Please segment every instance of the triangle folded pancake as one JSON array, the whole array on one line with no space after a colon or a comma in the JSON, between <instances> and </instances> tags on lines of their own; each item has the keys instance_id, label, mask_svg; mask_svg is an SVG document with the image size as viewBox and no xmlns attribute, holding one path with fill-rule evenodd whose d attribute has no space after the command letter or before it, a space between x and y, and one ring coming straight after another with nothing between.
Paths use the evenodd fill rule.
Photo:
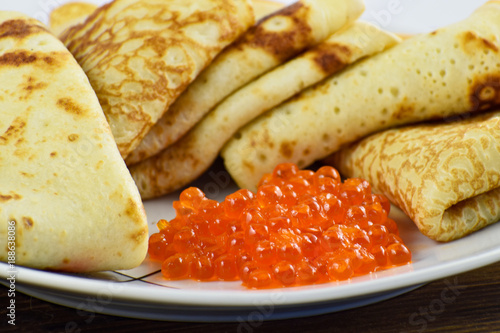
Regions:
<instances>
[{"instance_id":1,"label":"triangle folded pancake","mask_svg":"<svg viewBox=\"0 0 500 333\"><path fill-rule=\"evenodd\" d=\"M344 148L329 159L346 177L362 177L372 184L373 189L384 194L414 221L423 234L438 241L450 241L464 236L500 220L500 112L493 112L459 120L434 124L424 124L389 130L371 136Z\"/></svg>"},{"instance_id":2,"label":"triangle folded pancake","mask_svg":"<svg viewBox=\"0 0 500 333\"><path fill-rule=\"evenodd\" d=\"M254 189L263 175L272 171L277 164L284 162L294 162L303 168L340 149L342 145L352 142L372 133L395 126L464 113L471 111L478 112L500 104L499 84L500 80L500 1L491 1L480 7L467 19L436 31L410 38L390 49L357 63L344 71L309 89L257 119L236 134L224 148L222 154L226 168L239 186Z\"/></svg>"},{"instance_id":3,"label":"triangle folded pancake","mask_svg":"<svg viewBox=\"0 0 500 333\"><path fill-rule=\"evenodd\" d=\"M254 23L253 9L247 0L116 0L99 8L82 24L70 28L61 38L86 73L99 99L123 158L132 151L173 102L224 47L236 39Z\"/></svg>"},{"instance_id":4,"label":"triangle folded pancake","mask_svg":"<svg viewBox=\"0 0 500 333\"><path fill-rule=\"evenodd\" d=\"M142 262L147 252L148 231L145 213L138 190L118 150L97 98L84 72L64 45L39 22L18 13L1 11L0 19L0 261L7 261L10 257L9 251L15 251L15 264L37 268L80 272L134 268Z\"/></svg>"},{"instance_id":5,"label":"triangle folded pancake","mask_svg":"<svg viewBox=\"0 0 500 333\"><path fill-rule=\"evenodd\" d=\"M151 130L138 147L126 160L128 165L132 165L158 153L180 138L214 107L233 92L268 71L285 62L310 47L317 44L359 17L365 8L362 0L300 0L262 19L238 40L223 51L214 61L185 91Z\"/></svg>"},{"instance_id":6,"label":"triangle folded pancake","mask_svg":"<svg viewBox=\"0 0 500 333\"><path fill-rule=\"evenodd\" d=\"M214 108L183 137L160 153L130 167L131 172L138 185L143 198L149 198L170 192L188 184L202 174L213 162L226 142L234 135L237 130L256 117L304 89L343 69L361 58L380 52L398 43L400 39L392 34L381 30L370 24L358 21L328 38L323 42L286 63L268 72L232 94Z\"/></svg>"}]
</instances>

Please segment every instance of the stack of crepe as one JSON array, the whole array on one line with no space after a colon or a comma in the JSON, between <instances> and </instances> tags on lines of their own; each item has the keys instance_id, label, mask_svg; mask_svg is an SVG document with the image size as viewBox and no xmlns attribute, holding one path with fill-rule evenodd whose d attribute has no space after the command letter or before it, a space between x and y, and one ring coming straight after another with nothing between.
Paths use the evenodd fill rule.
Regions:
<instances>
[{"instance_id":1,"label":"stack of crepe","mask_svg":"<svg viewBox=\"0 0 500 333\"><path fill-rule=\"evenodd\" d=\"M364 8L362 1L332 0L302 0L262 18L236 41L225 48L186 88L151 128L134 150L124 156L143 199L153 198L173 191L187 185L210 167L224 145L240 128L261 114L280 104L294 95L363 58L385 50L400 42L399 37L357 20ZM63 41L72 48L64 36ZM260 1L253 4L258 8ZM75 58L80 57L77 49ZM113 129L113 119L109 118Z\"/></svg>"},{"instance_id":2,"label":"stack of crepe","mask_svg":"<svg viewBox=\"0 0 500 333\"><path fill-rule=\"evenodd\" d=\"M222 153L227 169L240 186L254 189L262 175L271 171L276 164L282 162L294 162L303 167L337 152L329 161L347 177L361 177L367 179L376 190L386 195L415 221L422 233L437 241L448 241L462 237L500 219L500 158L499 113L478 114L500 107L500 1L490 1L475 11L468 19L430 33L413 37L386 51L362 61L278 106L240 130L224 148ZM423 124L419 122L446 118L442 123ZM348 145L375 132L380 132L355 144ZM410 127L398 127L406 124L415 124Z\"/></svg>"},{"instance_id":3,"label":"stack of crepe","mask_svg":"<svg viewBox=\"0 0 500 333\"><path fill-rule=\"evenodd\" d=\"M80 4L63 6L52 14L53 30L61 34L61 39L72 53L85 71L100 101L118 146L144 199L160 196L187 185L210 166L227 140L241 127L256 117L299 92L362 58L384 50L399 42L399 38L366 23L356 22L364 9L363 0L301 0L287 7L271 1L219 0L187 1L175 0L167 2L173 9L163 12L167 16L178 8L209 8L209 15L200 19L205 21L180 20L177 24L187 26L172 32L171 23L155 20L162 15L155 7L168 7L163 0L116 0L110 4L97 9L84 22L68 28L72 23L81 21L84 11ZM250 21L247 10L251 3L255 12ZM166 85L154 76L166 73ZM152 45L151 40L164 42ZM252 26L254 16L259 21ZM157 53L164 48L166 54ZM224 14L230 17L224 22Z\"/></svg>"},{"instance_id":4,"label":"stack of crepe","mask_svg":"<svg viewBox=\"0 0 500 333\"><path fill-rule=\"evenodd\" d=\"M500 2L492 1L477 9L468 19L430 33L412 37L385 51L363 60L279 105L240 130L224 148L222 153L227 169L240 186L254 190L261 176L271 171L280 162L295 162L302 168L335 152L343 145L383 129L430 119L442 118L468 112L478 112L499 104L499 100L494 94L500 74Z\"/></svg>"},{"instance_id":5,"label":"stack of crepe","mask_svg":"<svg viewBox=\"0 0 500 333\"><path fill-rule=\"evenodd\" d=\"M214 61L188 88L171 107L166 114L155 126L132 155L127 158L127 164L130 165L156 154L176 141L218 104L236 90L323 40L357 18L362 12L364 7L361 0L301 0L293 4L273 13L269 16L265 17L249 30L237 41L224 50Z\"/></svg>"},{"instance_id":6,"label":"stack of crepe","mask_svg":"<svg viewBox=\"0 0 500 333\"><path fill-rule=\"evenodd\" d=\"M359 22L353 24L346 29L333 35L322 43L246 85L226 98L216 106L186 134L158 154L130 167L131 172L141 192L142 198L148 198L164 194L186 185L202 174L214 162L223 146L235 134L237 130L261 114L296 94L306 87L320 81L329 75L339 71L362 57L381 51L398 42L398 38L393 35L383 32L364 23ZM365 43L355 38L364 32L369 36Z\"/></svg>"}]
</instances>

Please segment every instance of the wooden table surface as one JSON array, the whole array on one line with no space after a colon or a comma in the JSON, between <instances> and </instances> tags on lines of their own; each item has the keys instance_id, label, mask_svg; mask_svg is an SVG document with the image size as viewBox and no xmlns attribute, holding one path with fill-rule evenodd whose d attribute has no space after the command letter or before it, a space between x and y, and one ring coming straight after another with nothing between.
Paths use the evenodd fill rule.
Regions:
<instances>
[{"instance_id":1,"label":"wooden table surface","mask_svg":"<svg viewBox=\"0 0 500 333\"><path fill-rule=\"evenodd\" d=\"M500 332L500 262L475 270L429 283L413 291L391 299L359 308L323 315L295 319L245 323L205 323L171 322L141 320L81 312L74 309L52 304L17 292L15 299L16 303L16 326L9 325L6 310L9 300L6 287L0 286L1 332L106 332L110 331L125 332L199 332L207 333L218 332L250 333L255 332L323 332Z\"/></svg>"}]
</instances>

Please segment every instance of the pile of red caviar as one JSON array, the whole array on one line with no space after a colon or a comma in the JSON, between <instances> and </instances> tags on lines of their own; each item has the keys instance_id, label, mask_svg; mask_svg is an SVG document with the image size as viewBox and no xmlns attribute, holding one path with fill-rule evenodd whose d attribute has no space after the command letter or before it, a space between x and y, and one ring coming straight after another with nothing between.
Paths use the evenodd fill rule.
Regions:
<instances>
[{"instance_id":1,"label":"pile of red caviar","mask_svg":"<svg viewBox=\"0 0 500 333\"><path fill-rule=\"evenodd\" d=\"M152 259L162 261L162 273L165 278L172 280L191 278L200 281L232 281L240 279L248 288L266 288L296 286L343 280L395 266L403 265L411 262L411 254L400 238L396 223L388 217L390 205L384 195L372 194L369 182L355 177L342 182L338 173L333 167L325 166L316 171L300 170L294 163L279 164L272 173L264 176L260 182L257 194L243 188L228 196L221 203L207 198L200 189L192 187L181 192L179 201L173 203L177 215L172 221L160 220L157 225L160 231L151 236L149 242L149 254Z\"/></svg>"}]
</instances>

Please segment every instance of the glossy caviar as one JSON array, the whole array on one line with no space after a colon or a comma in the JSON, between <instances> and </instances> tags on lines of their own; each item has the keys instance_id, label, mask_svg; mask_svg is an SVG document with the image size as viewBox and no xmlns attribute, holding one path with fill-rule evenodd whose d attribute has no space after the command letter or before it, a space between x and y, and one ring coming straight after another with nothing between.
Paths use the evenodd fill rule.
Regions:
<instances>
[{"instance_id":1,"label":"glossy caviar","mask_svg":"<svg viewBox=\"0 0 500 333\"><path fill-rule=\"evenodd\" d=\"M383 195L372 194L370 184L362 179L352 178L342 182L338 173L333 167L325 166L316 171L300 170L294 163L279 164L272 173L264 176L260 182L257 194L243 188L228 196L221 203L207 198L200 189L192 187L182 192L178 201L173 202L177 217L170 221L160 220L157 225L160 231L151 236L149 242L149 254L151 258L162 262L162 273L165 278L173 280L190 278L201 281L229 281L240 280L249 288L266 288L296 286L343 280L395 266L403 265L411 262L411 254L400 238L396 223L388 217L390 204Z\"/></svg>"}]
</instances>

